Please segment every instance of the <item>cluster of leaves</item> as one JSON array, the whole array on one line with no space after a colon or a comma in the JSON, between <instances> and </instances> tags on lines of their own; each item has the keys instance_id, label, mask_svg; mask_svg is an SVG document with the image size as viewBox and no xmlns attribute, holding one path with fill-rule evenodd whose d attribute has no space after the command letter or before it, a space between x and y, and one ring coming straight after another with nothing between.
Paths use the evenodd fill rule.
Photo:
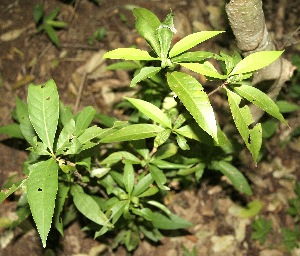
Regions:
<instances>
[{"instance_id":1,"label":"cluster of leaves","mask_svg":"<svg viewBox=\"0 0 300 256\"><path fill-rule=\"evenodd\" d=\"M294 228L282 227L281 230L282 243L286 249L289 252L295 248L299 248L300 230L297 224L299 223L300 215L300 182L296 182L295 189L296 197L289 200L289 207L287 213L292 216L294 220L295 226ZM265 243L272 230L272 222L261 217L260 217L252 222L252 231L251 238L259 241L261 245Z\"/></svg>"},{"instance_id":2,"label":"cluster of leaves","mask_svg":"<svg viewBox=\"0 0 300 256\"><path fill-rule=\"evenodd\" d=\"M217 54L203 51L188 51L195 46L219 34L224 31L203 31L186 36L171 47L173 35L176 31L173 25L173 15L169 14L162 23L152 12L142 8L132 10L136 18L136 29L146 40L152 49L150 53L146 51L133 48L120 48L106 53L104 58L123 59L127 61L111 64L110 69L122 68L136 70L130 86L134 86L138 83L142 86L137 95L141 98L127 98L122 107L135 110L130 111L129 121L119 121L97 113L93 107L87 107L78 114L73 114L71 110L60 102L56 86L53 80L39 86L31 84L28 88L27 104L18 99L15 114L16 123L1 128L0 132L24 139L29 143L29 158L24 167L25 179L15 183L9 182L6 190L0 192L0 203L19 188L25 191L19 211L19 222L32 214L44 247L53 219L53 225L62 235L65 226L76 217L70 216L70 212L78 211L89 221L84 229L94 231L96 238L110 231L117 232L116 242L124 244L129 251L137 247L141 233L147 238L156 242L162 237L160 230L169 230L190 227L191 223L175 215L161 202L161 198L169 190L171 181L182 182L186 179L199 181L205 169L217 171L226 176L237 190L248 195L252 194L251 188L243 174L231 164L234 148L229 140L218 124L209 97L200 83L194 77L179 71L180 66L201 74L210 79L220 80L221 84L216 90L225 90L234 122L245 144L256 162L261 145L262 137L261 124L254 124L248 105L240 106L243 99L252 102L279 120L285 122L276 105L265 93L241 81L251 76L253 72L269 64L280 56L282 52L266 52L254 53L243 59L236 53L231 56L224 53ZM208 60L212 58L221 62L225 67L225 74L220 73ZM103 126L91 125L98 117Z\"/></svg>"},{"instance_id":3,"label":"cluster of leaves","mask_svg":"<svg viewBox=\"0 0 300 256\"><path fill-rule=\"evenodd\" d=\"M60 42L58 36L56 32L56 29L61 29L67 27L67 23L62 21L56 20L60 10L59 9L58 7L51 11L48 15L44 15L44 5L42 4L36 4L34 8L33 17L34 15L34 21L37 27L38 32L40 32L45 31L45 32L53 44L54 44L59 47L60 46Z\"/></svg>"}]
</instances>

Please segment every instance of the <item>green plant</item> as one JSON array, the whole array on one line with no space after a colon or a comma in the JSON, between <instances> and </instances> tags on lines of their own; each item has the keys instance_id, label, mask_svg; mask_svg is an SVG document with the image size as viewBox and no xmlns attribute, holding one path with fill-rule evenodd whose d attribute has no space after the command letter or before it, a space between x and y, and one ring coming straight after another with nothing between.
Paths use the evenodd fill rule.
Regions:
<instances>
[{"instance_id":1,"label":"green plant","mask_svg":"<svg viewBox=\"0 0 300 256\"><path fill-rule=\"evenodd\" d=\"M281 51L254 53L243 59L236 52L231 56L222 52L218 54L202 51L189 52L190 49L202 42L222 33L224 31L204 31L188 35L171 47L173 34L177 31L173 25L173 15L169 14L162 23L152 12L142 8L132 10L136 18L136 29L147 41L152 49L150 53L146 51L133 48L121 48L106 53L104 58L123 59L127 61L111 64L110 69L122 68L135 70L130 86L141 85L136 98L128 98L120 105L129 112L128 121L120 121L97 113L93 107L87 107L79 113L75 114L60 102L56 86L53 80L39 86L31 84L28 88L27 104L17 98L15 117L16 123L1 127L0 132L24 139L29 143L29 159L24 165L24 174L28 177L18 182L8 182L0 195L0 203L20 187L24 190L23 203L19 208L20 216L18 223L32 214L44 247L53 219L53 226L62 234L65 226L76 217L76 210L85 216L86 224L85 230L95 231L95 238L104 235L107 231L116 234L115 245L124 244L129 251L137 247L141 233L147 238L155 242L162 237L160 230L169 230L189 227L193 224L173 214L161 201L162 197L170 190L169 183L174 180L183 184L187 181L200 180L204 170L217 171L225 175L237 190L248 195L252 194L251 188L243 174L232 165L235 149L217 122L214 110L208 98L218 91L226 93L234 122L246 146L256 162L261 145L262 137L261 124L254 124L248 105L240 106L243 99L250 101L281 121L285 122L276 105L265 93L241 81L250 77L253 72L268 65L281 55ZM193 77L180 71L180 66L202 74L210 79L221 80L220 85L210 93L205 92L203 86ZM220 73L208 59L213 59L225 66L225 74ZM95 123L98 116L103 128Z\"/></svg>"},{"instance_id":2,"label":"green plant","mask_svg":"<svg viewBox=\"0 0 300 256\"><path fill-rule=\"evenodd\" d=\"M42 4L36 4L34 8L33 17L34 15L34 21L36 24L38 32L40 32L44 31L52 42L54 44L59 47L60 46L60 42L55 29L59 29L67 27L67 23L62 21L56 20L57 16L59 13L59 9L58 7L53 10L49 14L45 16L44 13L44 5Z\"/></svg>"},{"instance_id":3,"label":"green plant","mask_svg":"<svg viewBox=\"0 0 300 256\"><path fill-rule=\"evenodd\" d=\"M295 198L289 199L289 207L287 211L287 213L291 215L294 219L295 223L299 222L300 220L300 182L296 182L295 186L295 190L296 196Z\"/></svg>"},{"instance_id":4,"label":"green plant","mask_svg":"<svg viewBox=\"0 0 300 256\"><path fill-rule=\"evenodd\" d=\"M95 41L101 41L106 37L107 31L104 27L101 27L99 28L95 31L94 31L93 35L88 38L88 44L93 45Z\"/></svg>"},{"instance_id":5,"label":"green plant","mask_svg":"<svg viewBox=\"0 0 300 256\"><path fill-rule=\"evenodd\" d=\"M264 219L261 217L259 217L259 218L253 221L252 226L253 232L252 230L251 238L255 240L259 240L259 241L261 245L264 244L268 236L272 229L272 222Z\"/></svg>"}]
</instances>

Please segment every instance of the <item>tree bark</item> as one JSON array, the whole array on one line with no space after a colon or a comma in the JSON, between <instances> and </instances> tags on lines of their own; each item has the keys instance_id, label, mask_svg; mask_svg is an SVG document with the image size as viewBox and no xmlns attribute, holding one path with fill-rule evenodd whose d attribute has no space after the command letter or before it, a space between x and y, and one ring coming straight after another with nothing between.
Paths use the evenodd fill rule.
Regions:
<instances>
[{"instance_id":1,"label":"tree bark","mask_svg":"<svg viewBox=\"0 0 300 256\"><path fill-rule=\"evenodd\" d=\"M236 38L238 47L242 50L244 57L254 52L276 50L276 48L267 30L262 6L262 0L231 0L226 6L226 12L233 32ZM264 81L272 81L272 85L267 90L267 94L274 100L276 99L284 84L284 83L290 79L295 68L292 65L289 61L281 57L270 65L254 73L252 82L254 86ZM256 122L261 118L264 113L261 109L253 105L250 105L250 110L253 116L254 121Z\"/></svg>"}]
</instances>

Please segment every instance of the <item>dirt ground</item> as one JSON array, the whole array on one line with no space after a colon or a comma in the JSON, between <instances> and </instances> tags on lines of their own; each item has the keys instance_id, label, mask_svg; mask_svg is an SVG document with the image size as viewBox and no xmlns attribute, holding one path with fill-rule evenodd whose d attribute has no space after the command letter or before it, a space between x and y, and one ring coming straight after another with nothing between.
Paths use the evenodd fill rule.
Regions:
<instances>
[{"instance_id":1,"label":"dirt ground","mask_svg":"<svg viewBox=\"0 0 300 256\"><path fill-rule=\"evenodd\" d=\"M133 5L149 8L162 19L171 9L175 15L175 26L178 32L176 36L180 38L194 31L207 30L229 30L224 11L225 0L168 0L164 1L154 0L102 0L99 6L88 0L77 0L72 4L65 3L71 1L44 1L46 13L58 5L61 9L59 19L68 22L68 28L58 31L61 48L55 47L44 33L37 34L33 18L33 7L41 1L33 0L0 0L0 126L12 123L11 113L15 106L16 95L25 101L27 86L31 81L38 85L53 77L58 86L61 100L76 109L91 105L100 112L120 117L121 113L112 106L121 99L121 91L129 86L130 76L125 72L117 72L105 71L105 62L97 67L97 71L88 77L83 92L79 92L80 82L91 57L100 58L102 50L109 50L118 47L128 47L134 44L142 48L146 46L134 29L134 19L128 8ZM158 244L152 244L145 240L141 241L140 245L133 255L145 255L168 256L183 255L182 245L191 251L195 247L198 255L243 255L260 256L273 255L278 256L289 255L281 244L280 227L296 227L293 218L286 214L289 199L295 197L294 188L295 181L300 180L300 137L289 140L291 132L300 125L300 111L286 115L290 128L280 123L275 136L264 144L265 156L256 168L248 153L241 152L239 167L251 181L254 196L246 197L205 179L201 185L188 191L172 193L166 199L166 203L173 212L194 223L194 226L178 236L167 236ZM50 242L49 249L43 249L36 230L28 226L11 231L0 228L0 255L37 255L73 255L128 255L124 248L120 247L112 252L106 241L96 240L82 231L80 223L76 222L67 227L64 237ZM292 55L300 53L299 34L299 23L300 6L298 1L263 0L268 29L272 33L279 48L285 47L285 56L288 60ZM0 134L0 187L10 175L22 174L22 165L27 156L22 143ZM273 230L263 245L251 238L251 224L254 218L241 218L236 216L238 207L254 200L262 201L264 207L259 215L273 222ZM207 50L217 52L221 49L233 50L236 46L233 38L227 37L220 39L212 40L202 46ZM15 218L14 211L16 207L14 202L7 201L0 205L0 218ZM106 38L91 45L86 42L97 29L103 27L107 30ZM300 255L300 249L292 251L292 255ZM288 83L282 92L288 91ZM293 102L299 104L300 98Z\"/></svg>"}]
</instances>

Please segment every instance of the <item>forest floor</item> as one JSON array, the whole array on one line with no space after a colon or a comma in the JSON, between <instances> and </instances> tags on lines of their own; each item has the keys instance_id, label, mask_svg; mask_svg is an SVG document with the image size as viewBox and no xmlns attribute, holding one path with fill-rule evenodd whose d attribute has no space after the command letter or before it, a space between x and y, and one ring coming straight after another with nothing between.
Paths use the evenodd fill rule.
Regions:
<instances>
[{"instance_id":1,"label":"forest floor","mask_svg":"<svg viewBox=\"0 0 300 256\"><path fill-rule=\"evenodd\" d=\"M175 26L178 32L178 39L194 31L209 30L229 30L224 10L225 1L213 0L140 0L133 1L103 0L99 7L89 0L76 0L74 4L65 4L59 1L45 1L45 10L49 13L55 6L60 6L59 19L68 22L68 27L59 31L58 35L61 42L61 48L55 47L44 33L37 33L33 18L33 8L40 0L0 0L0 126L12 123L11 113L15 107L16 95L26 101L27 85L31 82L39 84L53 78L58 86L60 98L64 103L74 107L77 99L82 75L86 70L90 59L108 50L135 45L142 48L146 47L145 43L138 35L134 28L134 17L129 9L130 5L137 5L149 9L162 19L172 10L175 15ZM285 116L289 123L290 128L283 124L279 124L275 135L264 143L264 156L256 167L249 154L244 151L240 153L239 168L249 179L254 192L253 196L243 196L223 185L223 181L215 182L206 179L199 185L190 190L171 192L165 202L173 212L194 223L194 226L178 236L167 236L158 244L153 244L143 239L133 256L144 255L168 256L183 255L183 245L190 251L195 247L198 255L243 255L278 256L289 255L283 240L282 228L294 229L298 223L286 212L289 207L288 200L296 196L294 190L296 181L300 181L300 138L291 136L292 132L300 125L300 110ZM120 111L113 106L121 100L122 92L129 84L130 78L129 73L105 71L105 62L93 76L88 77L83 92L79 95L80 101L78 109L91 105L99 112L120 117ZM300 55L299 32L299 20L300 8L297 2L266 0L264 6L268 30L272 33L279 49L285 48L285 58L290 59L292 55ZM81 230L80 222L75 222L66 228L64 237L49 246L55 255L90 255L128 255L123 246L113 250L100 239L96 240ZM34 228L9 230L2 229L0 224L0 255L34 255L39 256L51 251L42 248L39 236ZM27 154L22 143L0 134L0 188L9 176L22 174L22 163L26 160ZM236 216L240 208L253 201L260 201L264 207L258 215L272 222L272 230L263 245L251 238L252 229L251 224L255 218L243 218ZM202 45L205 50L218 52L221 50L229 52L236 49L235 39L231 36L214 39ZM0 220L7 217L14 218L15 202L5 201L0 207ZM105 28L107 33L103 40L88 44L88 40L98 28ZM300 255L300 249L294 249L290 255ZM281 94L289 92L288 82ZM299 98L293 100L296 105L300 103ZM10 38L6 32L11 32Z\"/></svg>"}]
</instances>

